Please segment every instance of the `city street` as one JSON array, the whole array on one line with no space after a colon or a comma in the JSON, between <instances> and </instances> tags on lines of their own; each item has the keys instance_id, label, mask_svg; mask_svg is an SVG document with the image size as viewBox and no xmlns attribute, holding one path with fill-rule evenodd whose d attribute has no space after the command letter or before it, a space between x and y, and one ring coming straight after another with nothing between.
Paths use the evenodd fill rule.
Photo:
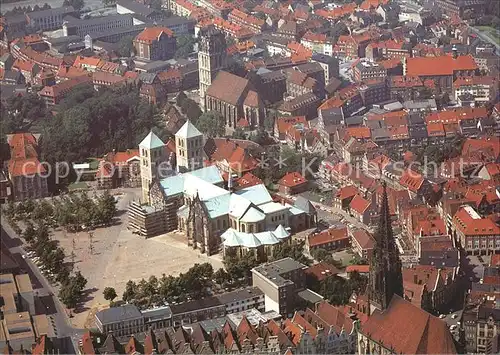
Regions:
<instances>
[{"instance_id":1,"label":"city street","mask_svg":"<svg viewBox=\"0 0 500 355\"><path fill-rule=\"evenodd\" d=\"M8 247L14 258L19 264L22 269L29 274L35 294L38 295L38 303L36 304L37 314L45 313L49 318L49 323L51 323L54 329L54 333L61 342L65 346L64 351L68 353L76 353L74 348L83 333L84 329L79 329L73 328L63 306L55 295L56 293L54 289L34 264L28 258L24 259L21 255L26 255L25 251L22 247L22 242L15 234L8 224L2 220L1 229L1 242Z\"/></svg>"}]
</instances>

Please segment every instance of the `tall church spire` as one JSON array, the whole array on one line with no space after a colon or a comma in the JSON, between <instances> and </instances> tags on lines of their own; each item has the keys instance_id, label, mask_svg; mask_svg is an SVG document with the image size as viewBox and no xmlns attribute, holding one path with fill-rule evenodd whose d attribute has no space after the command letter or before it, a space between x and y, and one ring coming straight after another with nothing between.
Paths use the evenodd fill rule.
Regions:
<instances>
[{"instance_id":1,"label":"tall church spire","mask_svg":"<svg viewBox=\"0 0 500 355\"><path fill-rule=\"evenodd\" d=\"M375 244L370 262L370 273L368 289L370 304L379 309L386 309L394 294L403 297L403 292L402 267L398 251L393 234L385 182L383 184L383 191L380 212L378 227L375 236Z\"/></svg>"}]
</instances>

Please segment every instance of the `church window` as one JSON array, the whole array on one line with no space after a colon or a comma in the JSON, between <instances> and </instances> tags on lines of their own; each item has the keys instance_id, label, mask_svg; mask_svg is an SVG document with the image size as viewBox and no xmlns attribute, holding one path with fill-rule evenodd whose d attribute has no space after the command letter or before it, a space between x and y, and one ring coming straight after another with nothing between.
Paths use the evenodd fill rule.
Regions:
<instances>
[{"instance_id":1,"label":"church window","mask_svg":"<svg viewBox=\"0 0 500 355\"><path fill-rule=\"evenodd\" d=\"M249 232L252 233L254 232L253 227L253 225L249 225Z\"/></svg>"},{"instance_id":2,"label":"church window","mask_svg":"<svg viewBox=\"0 0 500 355\"><path fill-rule=\"evenodd\" d=\"M242 224L241 227L241 231L243 232L247 231L245 229L245 224Z\"/></svg>"},{"instance_id":3,"label":"church window","mask_svg":"<svg viewBox=\"0 0 500 355\"><path fill-rule=\"evenodd\" d=\"M226 220L223 220L222 224L223 222L223 229L227 229L226 228L227 225Z\"/></svg>"}]
</instances>

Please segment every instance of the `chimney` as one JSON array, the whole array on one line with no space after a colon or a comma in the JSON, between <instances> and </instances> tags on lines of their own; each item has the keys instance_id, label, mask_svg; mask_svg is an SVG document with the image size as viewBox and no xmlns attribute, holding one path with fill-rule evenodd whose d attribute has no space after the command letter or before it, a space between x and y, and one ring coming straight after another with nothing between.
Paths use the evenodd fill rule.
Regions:
<instances>
[{"instance_id":1,"label":"chimney","mask_svg":"<svg viewBox=\"0 0 500 355\"><path fill-rule=\"evenodd\" d=\"M458 51L455 45L453 45L452 49L452 53L453 59L457 59L458 55Z\"/></svg>"},{"instance_id":2,"label":"chimney","mask_svg":"<svg viewBox=\"0 0 500 355\"><path fill-rule=\"evenodd\" d=\"M418 284L418 278L417 274L414 274L414 283L417 284Z\"/></svg>"}]
</instances>

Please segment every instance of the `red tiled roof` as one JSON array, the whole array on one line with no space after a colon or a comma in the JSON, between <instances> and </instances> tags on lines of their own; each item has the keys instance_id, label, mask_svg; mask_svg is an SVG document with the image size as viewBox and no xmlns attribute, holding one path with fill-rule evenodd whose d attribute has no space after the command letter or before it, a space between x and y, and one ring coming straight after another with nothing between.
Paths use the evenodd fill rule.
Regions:
<instances>
[{"instance_id":1,"label":"red tiled roof","mask_svg":"<svg viewBox=\"0 0 500 355\"><path fill-rule=\"evenodd\" d=\"M341 200L342 200L353 197L359 193L359 191L356 187L352 185L350 185L343 187L337 191L337 195L335 196Z\"/></svg>"},{"instance_id":2,"label":"red tiled roof","mask_svg":"<svg viewBox=\"0 0 500 355\"><path fill-rule=\"evenodd\" d=\"M315 278L319 281L321 281L328 277L334 275L336 275L341 272L336 267L325 262L320 262L320 263L312 265L305 270L306 275L314 275Z\"/></svg>"},{"instance_id":3,"label":"red tiled roof","mask_svg":"<svg viewBox=\"0 0 500 355\"><path fill-rule=\"evenodd\" d=\"M369 338L396 353L413 354L457 354L453 339L445 322L410 303L395 295L392 299L387 309L381 312L377 310L360 329L361 333L370 337Z\"/></svg>"},{"instance_id":4,"label":"red tiled roof","mask_svg":"<svg viewBox=\"0 0 500 355\"><path fill-rule=\"evenodd\" d=\"M335 241L344 240L349 238L347 232L347 227L333 227L326 230L313 235L309 235L308 238L309 246L319 246L330 243Z\"/></svg>"},{"instance_id":5,"label":"red tiled roof","mask_svg":"<svg viewBox=\"0 0 500 355\"><path fill-rule=\"evenodd\" d=\"M476 139L470 138L466 139L462 147L462 157L467 157L478 153L482 156L486 157L490 157L495 161L500 155L500 137L485 137Z\"/></svg>"},{"instance_id":6,"label":"red tiled roof","mask_svg":"<svg viewBox=\"0 0 500 355\"><path fill-rule=\"evenodd\" d=\"M366 139L371 138L371 131L369 127L348 127L346 130L349 135L357 139Z\"/></svg>"},{"instance_id":7,"label":"red tiled roof","mask_svg":"<svg viewBox=\"0 0 500 355\"><path fill-rule=\"evenodd\" d=\"M237 180L237 185L242 188L244 187L248 187L256 185L261 184L263 183L261 179L249 172L247 172Z\"/></svg>"},{"instance_id":8,"label":"red tiled roof","mask_svg":"<svg viewBox=\"0 0 500 355\"><path fill-rule=\"evenodd\" d=\"M445 124L453 123L457 123L462 120L469 120L483 118L488 116L488 112L486 108L482 107L475 108L467 107L462 107L449 110L445 110L428 114L425 119L427 123L434 123L439 122Z\"/></svg>"},{"instance_id":9,"label":"red tiled roof","mask_svg":"<svg viewBox=\"0 0 500 355\"><path fill-rule=\"evenodd\" d=\"M145 29L135 37L135 40L152 44L155 40L159 40L159 37L163 35L167 35L169 37L173 37L174 35L173 31L166 27L150 27Z\"/></svg>"},{"instance_id":10,"label":"red tiled roof","mask_svg":"<svg viewBox=\"0 0 500 355\"><path fill-rule=\"evenodd\" d=\"M305 331L306 331L310 334L313 339L315 339L318 334L318 330L313 326L297 312L295 312L292 322L293 322L298 325Z\"/></svg>"},{"instance_id":11,"label":"red tiled roof","mask_svg":"<svg viewBox=\"0 0 500 355\"><path fill-rule=\"evenodd\" d=\"M82 69L73 66L69 66L61 65L58 70L56 74L57 78L63 78L68 79L89 74L88 72Z\"/></svg>"},{"instance_id":12,"label":"red tiled roof","mask_svg":"<svg viewBox=\"0 0 500 355\"><path fill-rule=\"evenodd\" d=\"M461 207L453 217L453 223L457 229L459 229L464 235L469 236L494 235L500 235L500 227L494 223L491 219L478 217L477 213L473 212L469 213L471 206ZM471 215L471 213L476 215L475 218Z\"/></svg>"},{"instance_id":13,"label":"red tiled roof","mask_svg":"<svg viewBox=\"0 0 500 355\"><path fill-rule=\"evenodd\" d=\"M370 269L370 266L368 265L348 265L346 268L346 272L349 273L355 272L355 271L359 273L368 273Z\"/></svg>"},{"instance_id":14,"label":"red tiled roof","mask_svg":"<svg viewBox=\"0 0 500 355\"><path fill-rule=\"evenodd\" d=\"M423 57L407 58L407 65L406 63L407 70L406 75L415 76L435 76L452 75L456 71L476 70L477 66L472 56L460 56L455 59L452 56L446 55L445 56L435 57Z\"/></svg>"},{"instance_id":15,"label":"red tiled roof","mask_svg":"<svg viewBox=\"0 0 500 355\"><path fill-rule=\"evenodd\" d=\"M287 174L277 183L281 185L288 187L295 187L304 184L308 182L300 173L296 172L291 172Z\"/></svg>"},{"instance_id":16,"label":"red tiled roof","mask_svg":"<svg viewBox=\"0 0 500 355\"><path fill-rule=\"evenodd\" d=\"M488 85L492 86L494 85L498 85L498 80L496 77L488 76L460 76L454 81L453 86L457 88L461 87L461 86L484 85Z\"/></svg>"},{"instance_id":17,"label":"red tiled roof","mask_svg":"<svg viewBox=\"0 0 500 355\"><path fill-rule=\"evenodd\" d=\"M426 236L447 235L447 229L443 220L441 218L437 219L432 219L422 220L418 221L414 229L414 233L422 236Z\"/></svg>"},{"instance_id":18,"label":"red tiled roof","mask_svg":"<svg viewBox=\"0 0 500 355\"><path fill-rule=\"evenodd\" d=\"M28 60L16 59L13 64L11 68L16 69L20 71L30 72L30 74L33 70L36 63L33 62Z\"/></svg>"},{"instance_id":19,"label":"red tiled roof","mask_svg":"<svg viewBox=\"0 0 500 355\"><path fill-rule=\"evenodd\" d=\"M350 209L360 214L362 214L370 207L371 203L358 194L354 196L354 197L350 203Z\"/></svg>"},{"instance_id":20,"label":"red tiled roof","mask_svg":"<svg viewBox=\"0 0 500 355\"><path fill-rule=\"evenodd\" d=\"M101 60L99 57L88 57L78 56L73 64L73 66L74 66L78 68L82 68L85 66L93 66L97 67L99 64Z\"/></svg>"},{"instance_id":21,"label":"red tiled roof","mask_svg":"<svg viewBox=\"0 0 500 355\"><path fill-rule=\"evenodd\" d=\"M300 343L302 335L302 331L300 327L292 322L290 319L287 319L283 322L284 332L295 346L296 346Z\"/></svg>"},{"instance_id":22,"label":"red tiled roof","mask_svg":"<svg viewBox=\"0 0 500 355\"><path fill-rule=\"evenodd\" d=\"M354 239L355 239L362 249L373 249L375 242L375 241L371 234L366 231L366 230L362 229L358 229L352 232L351 232L353 240Z\"/></svg>"},{"instance_id":23,"label":"red tiled roof","mask_svg":"<svg viewBox=\"0 0 500 355\"><path fill-rule=\"evenodd\" d=\"M402 186L407 188L411 191L413 192L417 192L420 188L422 185L424 181L424 177L422 175L415 172L409 169L408 169L403 172L403 174L400 179L399 182Z\"/></svg>"},{"instance_id":24,"label":"red tiled roof","mask_svg":"<svg viewBox=\"0 0 500 355\"><path fill-rule=\"evenodd\" d=\"M333 327L336 333L339 334L343 331L348 334L352 332L353 326L353 321L343 312L339 308L334 306L330 304L325 301L316 304L316 313L320 318Z\"/></svg>"}]
</instances>

